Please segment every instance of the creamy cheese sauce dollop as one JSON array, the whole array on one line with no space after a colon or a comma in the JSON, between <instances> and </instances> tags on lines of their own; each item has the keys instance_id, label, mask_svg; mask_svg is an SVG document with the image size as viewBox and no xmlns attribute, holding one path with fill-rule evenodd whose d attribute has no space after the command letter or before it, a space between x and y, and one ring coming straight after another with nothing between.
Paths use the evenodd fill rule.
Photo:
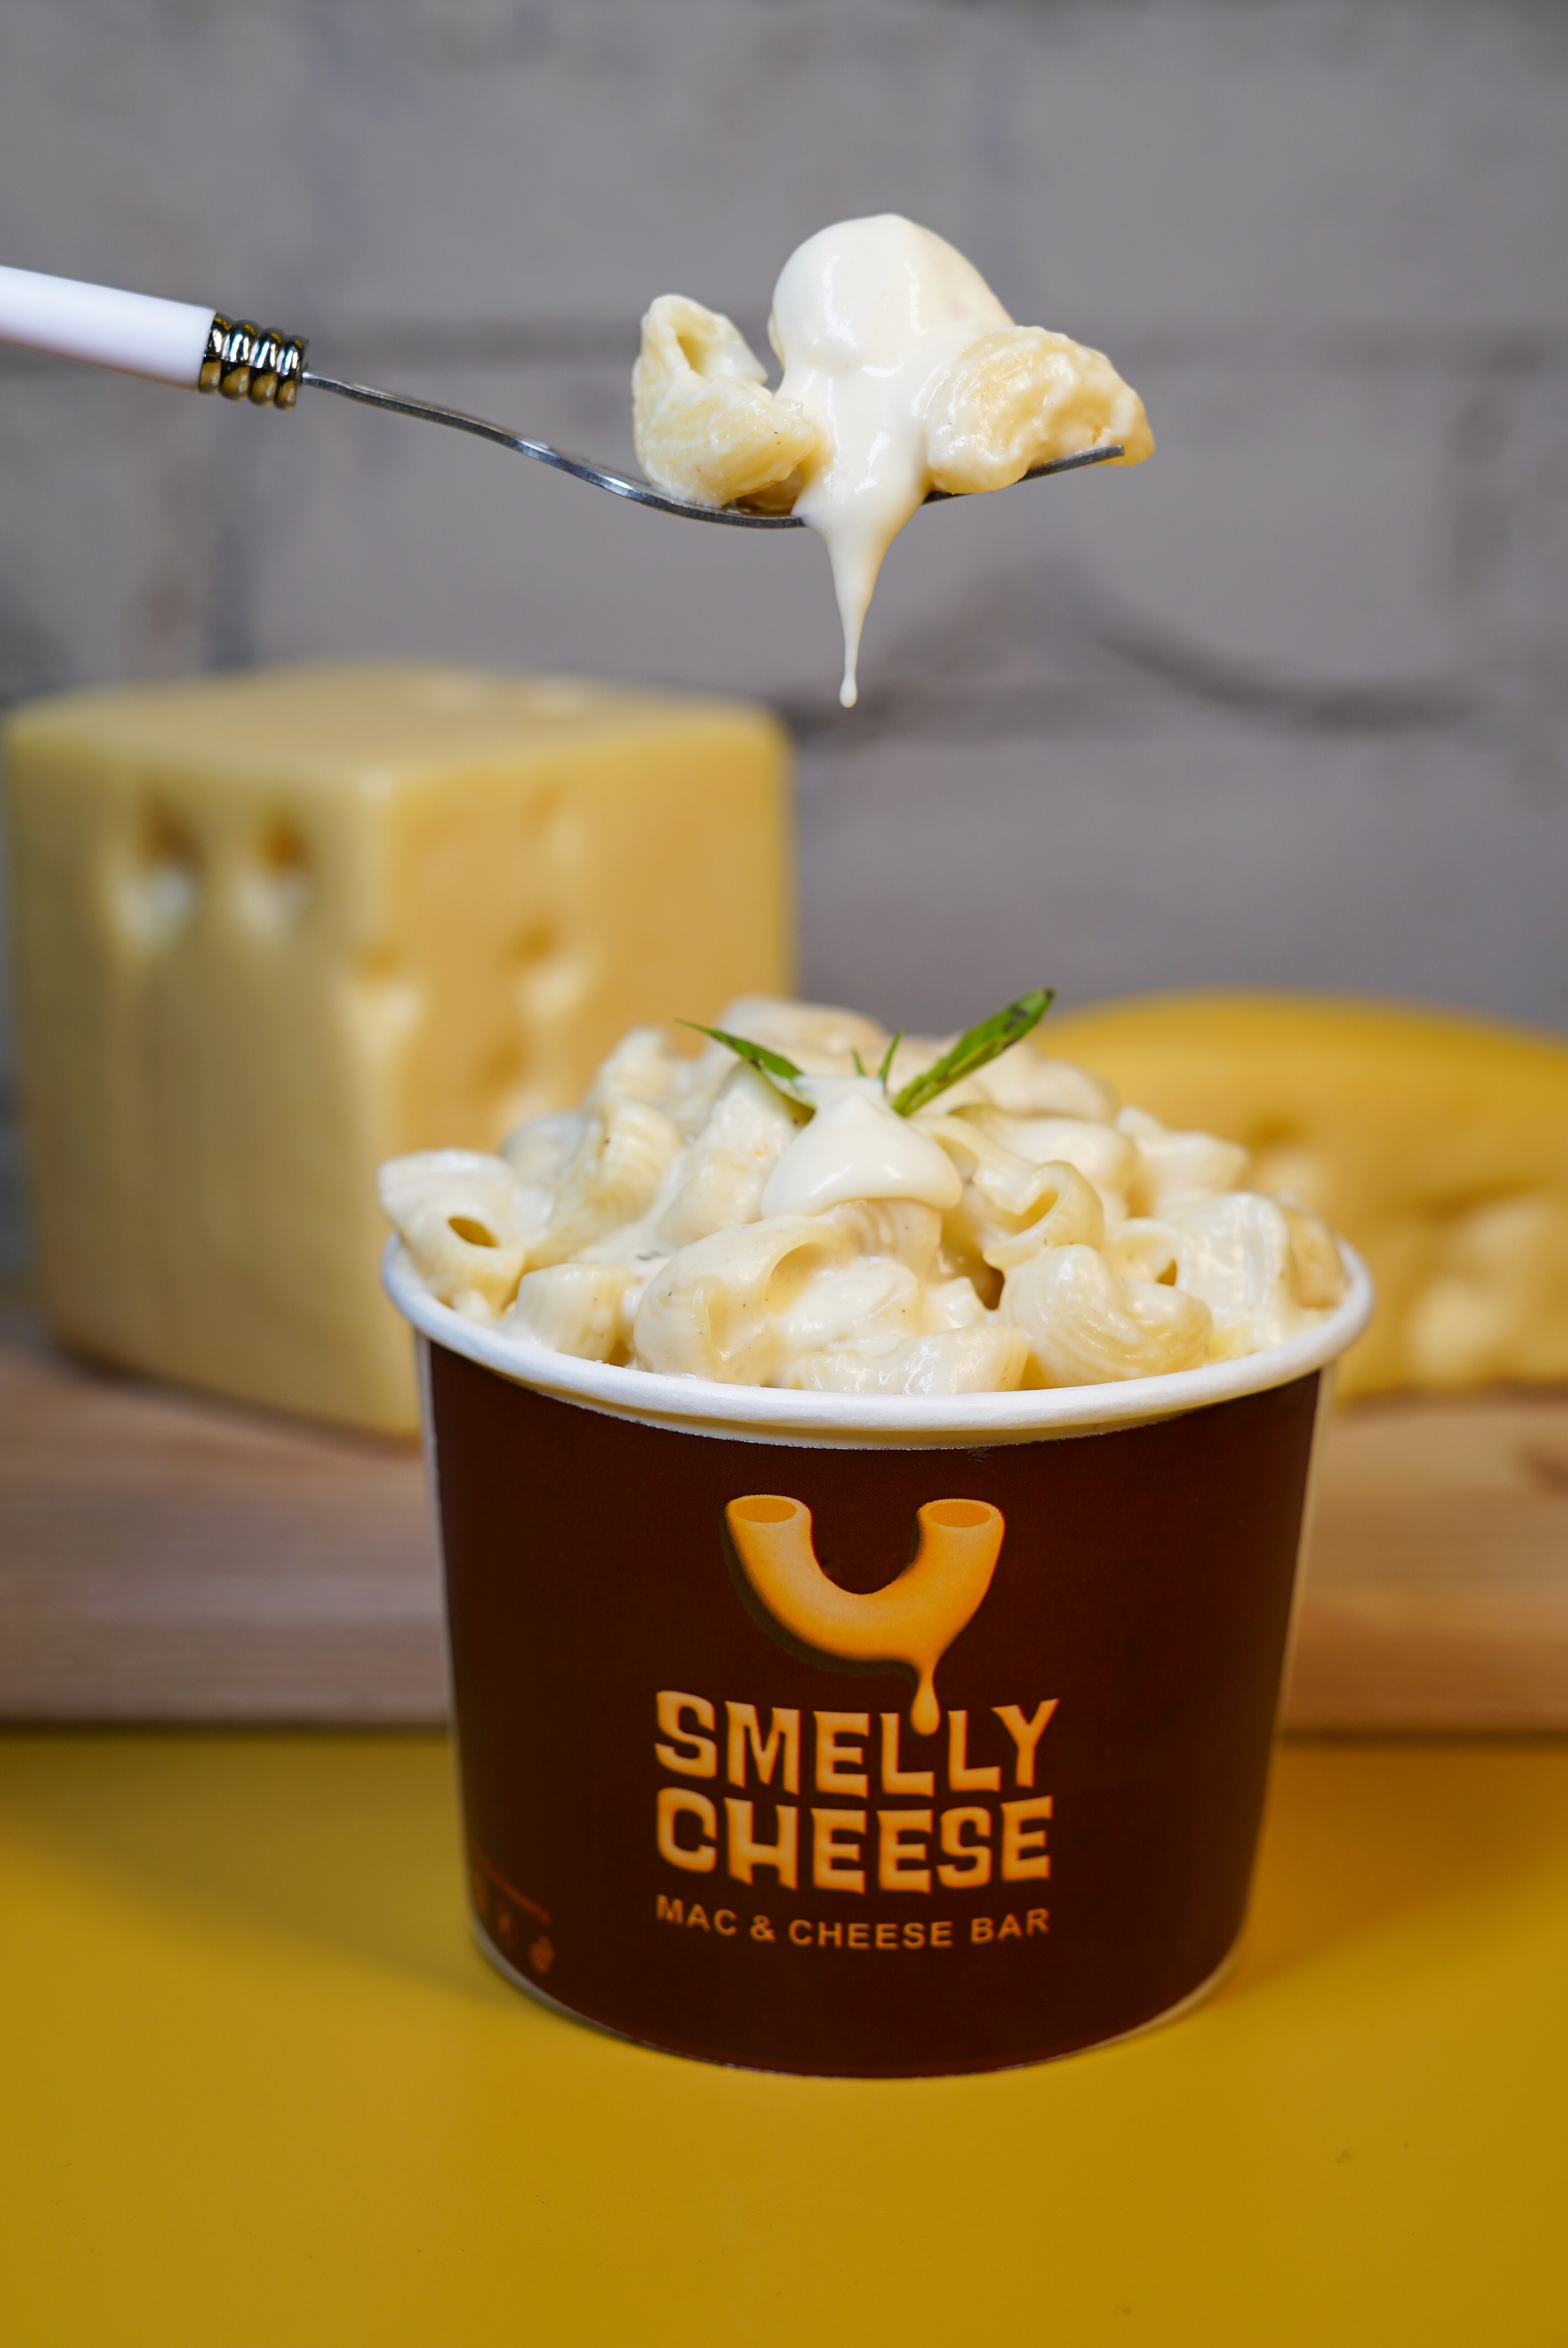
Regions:
<instances>
[{"instance_id":1,"label":"creamy cheese sauce dollop","mask_svg":"<svg viewBox=\"0 0 1568 2348\"><path fill-rule=\"evenodd\" d=\"M943 1210L958 1207L963 1187L951 1159L917 1126L892 1111L881 1083L875 1077L819 1076L802 1079L798 1087L816 1113L776 1161L761 1195L763 1215L813 1214L852 1200L910 1200Z\"/></svg>"},{"instance_id":2,"label":"creamy cheese sauce dollop","mask_svg":"<svg viewBox=\"0 0 1568 2348\"><path fill-rule=\"evenodd\" d=\"M775 289L768 335L784 370L778 395L799 405L821 429L827 454L813 467L794 509L827 544L845 640L844 706L856 702L858 648L865 617L886 548L923 501L931 485L923 427L924 403L937 382L981 335L1013 323L976 269L944 239L895 214L829 227L802 245L785 265Z\"/></svg>"}]
</instances>

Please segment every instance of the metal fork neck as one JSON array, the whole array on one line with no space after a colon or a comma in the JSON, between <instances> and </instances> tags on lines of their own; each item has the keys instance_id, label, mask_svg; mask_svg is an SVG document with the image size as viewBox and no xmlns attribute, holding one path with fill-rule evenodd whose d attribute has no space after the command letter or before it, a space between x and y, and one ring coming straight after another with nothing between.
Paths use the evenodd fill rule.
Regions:
<instances>
[{"instance_id":1,"label":"metal fork neck","mask_svg":"<svg viewBox=\"0 0 1568 2348\"><path fill-rule=\"evenodd\" d=\"M647 482L604 469L548 444L520 436L486 419L419 398L397 395L306 370L302 379L304 384L371 407L457 429L528 457L617 496L679 517L746 528L797 529L804 526L794 515L754 515L730 509L710 508L674 499Z\"/></svg>"}]
</instances>

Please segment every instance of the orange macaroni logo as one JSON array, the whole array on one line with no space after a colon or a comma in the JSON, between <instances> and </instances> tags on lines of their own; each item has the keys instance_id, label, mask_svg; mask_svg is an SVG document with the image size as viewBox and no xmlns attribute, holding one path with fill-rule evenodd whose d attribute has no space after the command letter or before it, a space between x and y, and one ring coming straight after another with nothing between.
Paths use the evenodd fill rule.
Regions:
<instances>
[{"instance_id":1,"label":"orange macaroni logo","mask_svg":"<svg viewBox=\"0 0 1568 2348\"><path fill-rule=\"evenodd\" d=\"M912 1561L894 1581L872 1593L852 1593L827 1578L815 1554L811 1511L798 1500L781 1495L753 1495L730 1501L724 1514L736 1559L753 1599L787 1639L823 1657L868 1670L897 1663L913 1670L917 1683L908 1719L916 1733L933 1734L942 1717L933 1679L941 1658L974 1616L988 1593L1006 1529L1001 1512L991 1504L966 1499L938 1499L917 1510L918 1541Z\"/></svg>"}]
</instances>

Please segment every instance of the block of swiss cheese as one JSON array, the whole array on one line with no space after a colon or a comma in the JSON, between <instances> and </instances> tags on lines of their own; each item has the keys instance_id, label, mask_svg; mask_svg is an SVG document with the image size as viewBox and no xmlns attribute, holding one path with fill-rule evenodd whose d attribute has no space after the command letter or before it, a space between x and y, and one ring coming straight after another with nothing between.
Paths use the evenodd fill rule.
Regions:
<instances>
[{"instance_id":1,"label":"block of swiss cheese","mask_svg":"<svg viewBox=\"0 0 1568 2348\"><path fill-rule=\"evenodd\" d=\"M1175 1124L1205 1128L1247 1146L1257 1187L1299 1195L1346 1235L1368 1261L1379 1297L1371 1328L1341 1365L1339 1391L1350 1395L1401 1386L1457 1387L1491 1381L1568 1381L1568 1043L1549 1035L1387 1003L1244 994L1155 996L1090 1006L1050 1022L1051 1047L1101 1074L1123 1097Z\"/></svg>"},{"instance_id":2,"label":"block of swiss cheese","mask_svg":"<svg viewBox=\"0 0 1568 2348\"><path fill-rule=\"evenodd\" d=\"M375 1169L385 1157L429 1146L493 1147L520 1117L574 1100L617 1036L638 1020L712 1019L730 995L791 984L792 925L788 747L775 721L755 707L569 681L384 666L302 668L177 685L75 694L25 706L8 725L5 747L23 1112L43 1304L57 1334L75 1346L169 1379L389 1432L417 1423L409 1335L380 1294Z\"/></svg>"}]
</instances>

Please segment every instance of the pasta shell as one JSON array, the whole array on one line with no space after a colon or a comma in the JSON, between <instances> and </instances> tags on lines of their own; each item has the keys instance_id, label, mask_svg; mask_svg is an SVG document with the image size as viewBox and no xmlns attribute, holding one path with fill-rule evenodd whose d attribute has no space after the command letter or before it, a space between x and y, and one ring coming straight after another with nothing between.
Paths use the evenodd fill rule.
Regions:
<instances>
[{"instance_id":1,"label":"pasta shell","mask_svg":"<svg viewBox=\"0 0 1568 2348\"><path fill-rule=\"evenodd\" d=\"M762 1194L769 1174L799 1129L798 1122L781 1096L751 1068L740 1065L724 1083L703 1127L687 1155L684 1178L659 1223L658 1237L677 1249L718 1231L755 1221L760 1218Z\"/></svg>"},{"instance_id":2,"label":"pasta shell","mask_svg":"<svg viewBox=\"0 0 1568 2348\"><path fill-rule=\"evenodd\" d=\"M572 1262L538 1269L524 1274L505 1325L508 1333L526 1335L567 1355L606 1363L625 1358L626 1347L620 1307L633 1277L628 1266L600 1262Z\"/></svg>"},{"instance_id":3,"label":"pasta shell","mask_svg":"<svg viewBox=\"0 0 1568 2348\"><path fill-rule=\"evenodd\" d=\"M1024 1332L1041 1381L1049 1387L1109 1382L1172 1373L1199 1365L1206 1356L1213 1323L1207 1305L1179 1289L1135 1279L1117 1279L1103 1256L1091 1247L1080 1245L1050 1250L1032 1257L1007 1277L1000 1308L1003 1318Z\"/></svg>"},{"instance_id":4,"label":"pasta shell","mask_svg":"<svg viewBox=\"0 0 1568 2348\"><path fill-rule=\"evenodd\" d=\"M1328 1226L1317 1214L1292 1200L1278 1201L1289 1235L1287 1278L1291 1292L1298 1304L1314 1309L1328 1309L1338 1303L1345 1292L1348 1280L1338 1247Z\"/></svg>"},{"instance_id":5,"label":"pasta shell","mask_svg":"<svg viewBox=\"0 0 1568 2348\"><path fill-rule=\"evenodd\" d=\"M849 1343L807 1354L794 1364L785 1382L797 1389L846 1394L949 1395L968 1393L1011 1391L1020 1385L1029 1358L1029 1343L1020 1329L989 1322L982 1326L924 1334L905 1341Z\"/></svg>"},{"instance_id":6,"label":"pasta shell","mask_svg":"<svg viewBox=\"0 0 1568 2348\"><path fill-rule=\"evenodd\" d=\"M1205 1132L1172 1130L1146 1112L1131 1108L1122 1110L1116 1122L1121 1132L1136 1143L1137 1161L1129 1187L1129 1204L1134 1215L1168 1217L1204 1201L1235 1190L1246 1177L1250 1161L1246 1149Z\"/></svg>"},{"instance_id":7,"label":"pasta shell","mask_svg":"<svg viewBox=\"0 0 1568 2348\"><path fill-rule=\"evenodd\" d=\"M639 461L650 479L678 497L715 506L748 498L789 511L802 485L803 469L822 453L821 432L795 402L783 400L765 387L765 371L730 319L681 295L664 295L656 300L643 318L641 351L632 376L634 442Z\"/></svg>"},{"instance_id":8,"label":"pasta shell","mask_svg":"<svg viewBox=\"0 0 1568 2348\"><path fill-rule=\"evenodd\" d=\"M982 1295L995 1301L995 1251L1022 1241L1031 1225L1064 1207L1057 1230L1093 1246L1103 1238L1104 1214L1097 1196L1083 1177L1069 1181L1076 1170L1064 1163L1034 1166L998 1139L968 1114L946 1117L938 1114L918 1121L948 1149L965 1179L960 1204L943 1219L943 1244L954 1267L974 1280ZM1037 1242L1029 1241L1024 1251L1032 1252ZM1041 1240L1040 1244L1061 1244L1061 1240Z\"/></svg>"},{"instance_id":9,"label":"pasta shell","mask_svg":"<svg viewBox=\"0 0 1568 2348\"><path fill-rule=\"evenodd\" d=\"M588 1118L582 1110L569 1110L533 1117L510 1134L502 1144L500 1153L521 1182L543 1184L556 1181L570 1161L587 1128Z\"/></svg>"},{"instance_id":10,"label":"pasta shell","mask_svg":"<svg viewBox=\"0 0 1568 2348\"><path fill-rule=\"evenodd\" d=\"M1179 1285L1183 1259L1181 1234L1167 1224L1150 1219L1131 1219L1107 1241L1103 1252L1113 1272L1121 1279L1133 1279L1166 1285Z\"/></svg>"},{"instance_id":11,"label":"pasta shell","mask_svg":"<svg viewBox=\"0 0 1568 2348\"><path fill-rule=\"evenodd\" d=\"M968 1079L976 1097L1017 1117L1063 1116L1107 1124L1114 1118L1118 1102L1111 1088L1076 1064L1046 1056L1029 1035Z\"/></svg>"},{"instance_id":12,"label":"pasta shell","mask_svg":"<svg viewBox=\"0 0 1568 2348\"><path fill-rule=\"evenodd\" d=\"M1235 1192L1194 1205L1169 1220L1180 1250L1180 1285L1209 1304L1215 1326L1217 1349L1231 1356L1276 1344L1307 1324L1307 1315L1293 1292L1293 1234L1284 1209L1258 1193Z\"/></svg>"},{"instance_id":13,"label":"pasta shell","mask_svg":"<svg viewBox=\"0 0 1568 2348\"><path fill-rule=\"evenodd\" d=\"M985 1261L993 1268L1006 1272L1048 1248L1082 1244L1097 1249L1105 1243L1105 1217L1097 1192L1077 1169L1065 1161L1040 1167L1039 1174L1047 1179L1040 1187L1029 1219L1013 1237L994 1241L984 1251Z\"/></svg>"},{"instance_id":14,"label":"pasta shell","mask_svg":"<svg viewBox=\"0 0 1568 2348\"><path fill-rule=\"evenodd\" d=\"M590 1119L558 1191L548 1227L531 1253L537 1266L562 1262L647 1214L682 1148L680 1134L669 1117L650 1104L633 1100L611 1101Z\"/></svg>"},{"instance_id":15,"label":"pasta shell","mask_svg":"<svg viewBox=\"0 0 1568 2348\"><path fill-rule=\"evenodd\" d=\"M778 1052L809 1074L853 1075L856 1053L866 1068L877 1068L890 1038L874 1020L835 1006L809 1004L786 998L759 995L738 998L726 1006L716 1025Z\"/></svg>"},{"instance_id":16,"label":"pasta shell","mask_svg":"<svg viewBox=\"0 0 1568 2348\"><path fill-rule=\"evenodd\" d=\"M924 420L927 456L935 487L954 493L987 491L1008 486L1037 465L1106 444L1121 443L1125 454L1112 462L1133 465L1153 454L1153 443L1141 400L1100 352L1045 328L1010 325L981 335L936 383L926 403Z\"/></svg>"},{"instance_id":17,"label":"pasta shell","mask_svg":"<svg viewBox=\"0 0 1568 2348\"><path fill-rule=\"evenodd\" d=\"M653 1025L630 1029L598 1069L586 1106L592 1110L624 1099L661 1105L682 1089L693 1064L674 1053L668 1031Z\"/></svg>"},{"instance_id":18,"label":"pasta shell","mask_svg":"<svg viewBox=\"0 0 1568 2348\"><path fill-rule=\"evenodd\" d=\"M859 1253L890 1256L924 1279L930 1277L935 1269L942 1235L942 1218L938 1210L916 1200L851 1200L833 1210L829 1219Z\"/></svg>"},{"instance_id":19,"label":"pasta shell","mask_svg":"<svg viewBox=\"0 0 1568 2348\"><path fill-rule=\"evenodd\" d=\"M433 1294L470 1318L490 1322L511 1302L526 1262L528 1242L543 1220L544 1194L525 1190L506 1160L478 1152L446 1150L414 1154L390 1161L381 1169L378 1186L381 1204Z\"/></svg>"},{"instance_id":20,"label":"pasta shell","mask_svg":"<svg viewBox=\"0 0 1568 2348\"><path fill-rule=\"evenodd\" d=\"M980 1107L963 1111L966 1122L976 1125L1027 1163L1037 1166L1061 1161L1075 1167L1096 1189L1104 1204L1113 1213L1124 1212L1127 1191L1137 1177L1140 1160L1136 1145L1112 1124L1064 1115L1020 1117L989 1107Z\"/></svg>"},{"instance_id":21,"label":"pasta shell","mask_svg":"<svg viewBox=\"0 0 1568 2348\"><path fill-rule=\"evenodd\" d=\"M774 1385L788 1347L777 1316L813 1272L845 1262L851 1245L829 1217L788 1217L712 1234L678 1251L649 1282L638 1308L632 1334L634 1358L642 1368L739 1384Z\"/></svg>"}]
</instances>

